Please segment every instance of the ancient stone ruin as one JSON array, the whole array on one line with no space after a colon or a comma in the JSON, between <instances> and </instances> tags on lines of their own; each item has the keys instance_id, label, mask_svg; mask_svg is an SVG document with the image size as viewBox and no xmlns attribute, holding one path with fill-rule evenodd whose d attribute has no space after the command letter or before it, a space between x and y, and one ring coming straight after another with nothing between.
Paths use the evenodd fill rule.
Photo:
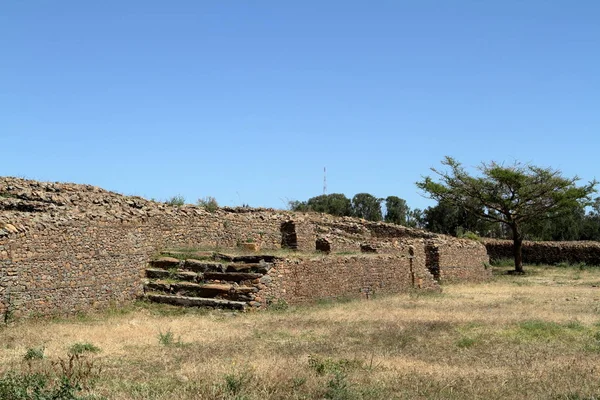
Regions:
<instances>
[{"instance_id":1,"label":"ancient stone ruin","mask_svg":"<svg viewBox=\"0 0 600 400\"><path fill-rule=\"evenodd\" d=\"M198 206L188 205L177 207L136 197L117 194L89 185L40 182L3 176L0 180L0 315L24 316L72 313L127 303L144 296L151 300L186 305L228 307L239 309L264 308L275 302L295 304L345 297L366 297L415 289L438 290L441 281L481 281L490 277L485 247L478 242L453 238L391 224L370 222L354 218L268 209L222 208L212 212Z\"/></svg>"}]
</instances>

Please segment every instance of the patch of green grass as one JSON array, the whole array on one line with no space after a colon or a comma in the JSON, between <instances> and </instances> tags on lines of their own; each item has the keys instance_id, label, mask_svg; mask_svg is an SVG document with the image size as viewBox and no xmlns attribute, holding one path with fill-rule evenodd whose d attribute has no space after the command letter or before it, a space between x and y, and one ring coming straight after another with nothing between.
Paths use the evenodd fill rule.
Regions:
<instances>
[{"instance_id":1,"label":"patch of green grass","mask_svg":"<svg viewBox=\"0 0 600 400\"><path fill-rule=\"evenodd\" d=\"M508 258L504 258L500 259L491 259L490 261L490 265L496 267L514 267L514 259Z\"/></svg>"},{"instance_id":2,"label":"patch of green grass","mask_svg":"<svg viewBox=\"0 0 600 400\"><path fill-rule=\"evenodd\" d=\"M88 342L78 342L70 346L69 351L70 354L82 354L87 352L90 353L97 353L101 351L101 349L93 344Z\"/></svg>"},{"instance_id":3,"label":"patch of green grass","mask_svg":"<svg viewBox=\"0 0 600 400\"><path fill-rule=\"evenodd\" d=\"M459 348L469 348L474 346L477 342L475 339L468 337L463 337L457 341L456 344Z\"/></svg>"},{"instance_id":4,"label":"patch of green grass","mask_svg":"<svg viewBox=\"0 0 600 400\"><path fill-rule=\"evenodd\" d=\"M363 360L349 359L345 358L335 359L327 357L322 357L312 354L308 358L308 366L318 375L324 375L329 373L342 372L347 372L350 370L364 367L363 366Z\"/></svg>"},{"instance_id":5,"label":"patch of green grass","mask_svg":"<svg viewBox=\"0 0 600 400\"><path fill-rule=\"evenodd\" d=\"M289 304L283 299L276 299L278 300L271 299L267 299L267 309L270 311L279 312L283 312L288 310L289 308Z\"/></svg>"},{"instance_id":6,"label":"patch of green grass","mask_svg":"<svg viewBox=\"0 0 600 400\"><path fill-rule=\"evenodd\" d=\"M516 327L505 330L503 334L519 342L546 342L560 340L572 340L582 336L587 332L587 328L577 321L571 321L562 324L555 322L539 320L529 320L518 323Z\"/></svg>"}]
</instances>

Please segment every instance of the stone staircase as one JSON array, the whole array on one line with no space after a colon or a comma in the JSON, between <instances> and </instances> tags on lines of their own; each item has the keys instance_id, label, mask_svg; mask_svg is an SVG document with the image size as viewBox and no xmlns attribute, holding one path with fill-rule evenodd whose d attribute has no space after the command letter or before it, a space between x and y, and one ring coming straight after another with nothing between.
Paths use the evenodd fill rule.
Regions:
<instances>
[{"instance_id":1,"label":"stone staircase","mask_svg":"<svg viewBox=\"0 0 600 400\"><path fill-rule=\"evenodd\" d=\"M147 278L144 285L145 296L149 301L181 306L196 307L209 307L245 310L249 307L254 308L259 308L264 305L261 298L256 295L264 285L270 281L268 273L277 257L270 255L257 255L235 256L213 252L198 252L190 254L175 252L165 252L155 259L150 261L145 273Z\"/></svg>"}]
</instances>

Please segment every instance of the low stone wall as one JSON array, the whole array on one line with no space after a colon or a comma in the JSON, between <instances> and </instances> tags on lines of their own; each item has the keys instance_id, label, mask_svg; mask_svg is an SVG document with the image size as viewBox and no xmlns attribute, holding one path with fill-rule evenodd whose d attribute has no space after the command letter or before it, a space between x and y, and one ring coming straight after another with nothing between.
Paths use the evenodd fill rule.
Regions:
<instances>
[{"instance_id":1,"label":"low stone wall","mask_svg":"<svg viewBox=\"0 0 600 400\"><path fill-rule=\"evenodd\" d=\"M538 242L524 241L522 249L523 262L527 264L544 264L555 265L563 262L572 263L584 263L590 265L600 265L600 242L581 241L565 242ZM483 242L486 248L491 261L506 259L513 259L513 241L501 240L485 239Z\"/></svg>"},{"instance_id":2,"label":"low stone wall","mask_svg":"<svg viewBox=\"0 0 600 400\"><path fill-rule=\"evenodd\" d=\"M475 241L463 239L463 240L444 241L440 243L430 244L425 248L435 247L437 251L437 260L439 272L439 281L443 283L452 282L481 282L490 279L493 275L489 267L489 259L485 247Z\"/></svg>"},{"instance_id":3,"label":"low stone wall","mask_svg":"<svg viewBox=\"0 0 600 400\"><path fill-rule=\"evenodd\" d=\"M262 299L282 299L291 304L309 303L323 299L358 298L367 298L381 294L401 293L413 288L417 289L440 290L439 286L425 266L425 255L422 248L416 252L415 256L410 256L406 247L404 255L368 255L326 256L308 259L295 258L277 262L275 267L269 273L271 280L259 294Z\"/></svg>"}]
</instances>

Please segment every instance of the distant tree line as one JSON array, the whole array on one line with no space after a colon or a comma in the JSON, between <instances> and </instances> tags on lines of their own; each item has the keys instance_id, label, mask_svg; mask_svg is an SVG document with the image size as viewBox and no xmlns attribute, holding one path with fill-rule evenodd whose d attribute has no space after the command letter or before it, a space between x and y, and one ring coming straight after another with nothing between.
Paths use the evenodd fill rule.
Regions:
<instances>
[{"instance_id":1,"label":"distant tree line","mask_svg":"<svg viewBox=\"0 0 600 400\"><path fill-rule=\"evenodd\" d=\"M479 218L462 206L445 201L439 201L437 205L422 210L417 208L411 209L403 198L396 196L389 196L385 198L378 198L368 193L359 193L351 199L339 193L311 197L306 201L291 201L289 205L291 210L320 212L338 216L350 216L363 218L370 221L382 221L410 227L422 228L434 232L460 237L471 236L511 239L511 233L505 226ZM591 240L600 241L600 198L599 196L589 208L579 205L575 206L559 218L549 219L541 218L523 225L524 236L528 240L554 240L558 241L581 240Z\"/></svg>"},{"instance_id":2,"label":"distant tree line","mask_svg":"<svg viewBox=\"0 0 600 400\"><path fill-rule=\"evenodd\" d=\"M358 193L350 199L343 194L337 193L322 195L310 198L306 201L293 201L289 202L290 209L294 211L309 211L320 212L338 216L349 216L363 218L370 221L383 221L400 225L414 227L423 227L422 216L422 211L418 209L411 210L404 199L396 196L389 196L385 198L379 198L368 193Z\"/></svg>"}]
</instances>

